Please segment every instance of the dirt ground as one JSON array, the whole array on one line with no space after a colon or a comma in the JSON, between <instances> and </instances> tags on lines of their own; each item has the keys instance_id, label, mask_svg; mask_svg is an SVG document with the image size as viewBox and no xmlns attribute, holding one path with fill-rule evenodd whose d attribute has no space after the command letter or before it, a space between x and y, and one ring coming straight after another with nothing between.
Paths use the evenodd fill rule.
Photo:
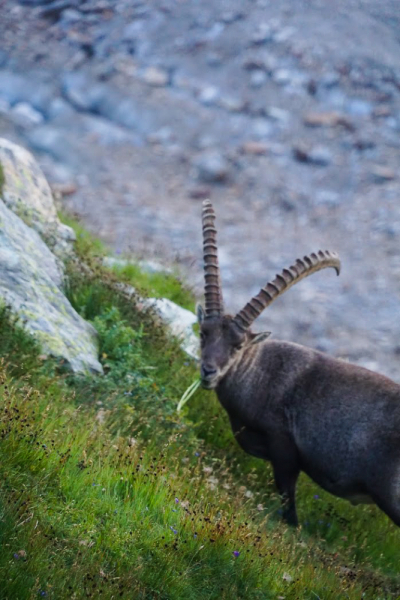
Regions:
<instances>
[{"instance_id":1,"label":"dirt ground","mask_svg":"<svg viewBox=\"0 0 400 600\"><path fill-rule=\"evenodd\" d=\"M268 280L298 257L321 248L338 250L344 265L339 279L331 272L318 273L281 298L256 325L273 331L274 336L308 345L380 371L399 381L400 331L400 15L398 0L281 0L199 1L193 0L122 1L98 0L13 0L0 2L0 133L32 149L66 209L79 215L87 226L118 252L130 251L166 263L177 260L184 276L202 298L201 199L211 197L217 211L224 298L228 311L236 311Z\"/></svg>"}]
</instances>

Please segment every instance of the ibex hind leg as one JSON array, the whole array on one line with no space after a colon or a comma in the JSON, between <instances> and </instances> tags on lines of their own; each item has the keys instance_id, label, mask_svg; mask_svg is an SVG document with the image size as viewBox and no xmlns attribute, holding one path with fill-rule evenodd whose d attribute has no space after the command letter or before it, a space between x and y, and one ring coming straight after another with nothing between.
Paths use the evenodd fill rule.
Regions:
<instances>
[{"instance_id":1,"label":"ibex hind leg","mask_svg":"<svg viewBox=\"0 0 400 600\"><path fill-rule=\"evenodd\" d=\"M298 521L295 502L295 493L297 480L300 472L296 448L286 439L275 439L271 445L271 460L274 472L274 476L276 485L282 500L283 518L290 526L298 526Z\"/></svg>"},{"instance_id":2,"label":"ibex hind leg","mask_svg":"<svg viewBox=\"0 0 400 600\"><path fill-rule=\"evenodd\" d=\"M400 528L400 468L399 466L395 477L393 477L393 470L381 486L380 485L378 490L371 491L371 495L374 501L381 510Z\"/></svg>"}]
</instances>

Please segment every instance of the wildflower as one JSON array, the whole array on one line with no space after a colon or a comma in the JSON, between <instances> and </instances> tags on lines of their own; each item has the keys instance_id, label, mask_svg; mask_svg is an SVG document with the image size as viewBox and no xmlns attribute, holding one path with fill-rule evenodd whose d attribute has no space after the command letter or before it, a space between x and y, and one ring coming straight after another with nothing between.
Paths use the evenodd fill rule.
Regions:
<instances>
[{"instance_id":1,"label":"wildflower","mask_svg":"<svg viewBox=\"0 0 400 600\"><path fill-rule=\"evenodd\" d=\"M20 557L18 553L14 553L13 555L16 560L19 560Z\"/></svg>"},{"instance_id":2,"label":"wildflower","mask_svg":"<svg viewBox=\"0 0 400 600\"><path fill-rule=\"evenodd\" d=\"M213 470L213 468L209 466L204 466L203 468L203 472L207 474L211 474Z\"/></svg>"},{"instance_id":3,"label":"wildflower","mask_svg":"<svg viewBox=\"0 0 400 600\"><path fill-rule=\"evenodd\" d=\"M40 596L43 596L41 597L47 596L47 594L44 590L40 590L39 592Z\"/></svg>"},{"instance_id":4,"label":"wildflower","mask_svg":"<svg viewBox=\"0 0 400 600\"><path fill-rule=\"evenodd\" d=\"M195 452L194 454L197 458L198 456L199 458L200 454L199 452Z\"/></svg>"},{"instance_id":5,"label":"wildflower","mask_svg":"<svg viewBox=\"0 0 400 600\"><path fill-rule=\"evenodd\" d=\"M234 553L233 554L236 558L239 557L240 553L240 552L236 550L232 552Z\"/></svg>"},{"instance_id":6,"label":"wildflower","mask_svg":"<svg viewBox=\"0 0 400 600\"><path fill-rule=\"evenodd\" d=\"M177 533L179 532L175 529L174 528L173 526L170 526L170 528L176 536Z\"/></svg>"},{"instance_id":7,"label":"wildflower","mask_svg":"<svg viewBox=\"0 0 400 600\"><path fill-rule=\"evenodd\" d=\"M194 533L194 536L193 536L195 540L197 537L197 533Z\"/></svg>"},{"instance_id":8,"label":"wildflower","mask_svg":"<svg viewBox=\"0 0 400 600\"><path fill-rule=\"evenodd\" d=\"M179 503L179 499L177 498L175 498L175 503L178 504Z\"/></svg>"},{"instance_id":9,"label":"wildflower","mask_svg":"<svg viewBox=\"0 0 400 600\"><path fill-rule=\"evenodd\" d=\"M314 497L314 499L319 499L319 495L317 494L315 494Z\"/></svg>"}]
</instances>

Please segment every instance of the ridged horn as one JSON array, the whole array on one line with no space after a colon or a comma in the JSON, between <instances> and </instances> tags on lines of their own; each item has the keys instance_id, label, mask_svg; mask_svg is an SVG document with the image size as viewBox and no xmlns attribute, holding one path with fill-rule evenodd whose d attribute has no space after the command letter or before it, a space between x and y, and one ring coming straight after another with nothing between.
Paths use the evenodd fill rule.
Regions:
<instances>
[{"instance_id":1,"label":"ridged horn","mask_svg":"<svg viewBox=\"0 0 400 600\"><path fill-rule=\"evenodd\" d=\"M217 317L223 314L223 304L218 259L217 234L215 226L215 213L212 205L209 200L203 200L202 217L203 241L204 272L205 274L205 318Z\"/></svg>"},{"instance_id":2,"label":"ridged horn","mask_svg":"<svg viewBox=\"0 0 400 600\"><path fill-rule=\"evenodd\" d=\"M281 274L276 275L275 279L267 283L260 291L234 318L233 320L240 329L245 330L249 328L254 320L261 314L261 312L292 286L301 280L316 272L326 268L333 267L339 276L341 264L337 253L332 251L320 251L317 253L313 253L301 259L297 259L296 263L288 268L283 270Z\"/></svg>"}]
</instances>

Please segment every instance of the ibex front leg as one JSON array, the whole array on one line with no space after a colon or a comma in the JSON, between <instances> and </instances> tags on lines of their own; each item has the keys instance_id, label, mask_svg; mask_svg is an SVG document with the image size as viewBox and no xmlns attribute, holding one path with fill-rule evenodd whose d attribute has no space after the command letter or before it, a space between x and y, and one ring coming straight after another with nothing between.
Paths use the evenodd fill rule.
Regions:
<instances>
[{"instance_id":1,"label":"ibex front leg","mask_svg":"<svg viewBox=\"0 0 400 600\"><path fill-rule=\"evenodd\" d=\"M282 500L283 514L283 518L290 526L298 526L298 521L295 502L295 493L297 481L300 471L296 449L292 444L290 440L277 440L273 446L273 455L271 458L274 474L275 481L277 488Z\"/></svg>"}]
</instances>

